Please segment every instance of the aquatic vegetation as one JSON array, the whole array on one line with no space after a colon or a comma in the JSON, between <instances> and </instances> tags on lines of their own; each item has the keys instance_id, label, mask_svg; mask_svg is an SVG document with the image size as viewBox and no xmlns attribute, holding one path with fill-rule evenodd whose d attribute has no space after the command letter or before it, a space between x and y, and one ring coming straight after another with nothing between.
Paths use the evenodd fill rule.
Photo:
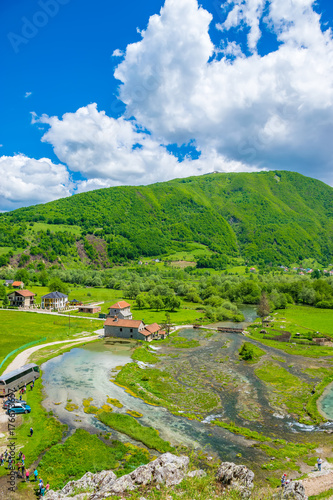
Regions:
<instances>
[{"instance_id":1,"label":"aquatic vegetation","mask_svg":"<svg viewBox=\"0 0 333 500\"><path fill-rule=\"evenodd\" d=\"M109 405L105 404L103 405L102 405L100 409L99 409L97 413L100 413L104 411L107 412L113 412L113 408Z\"/></svg>"},{"instance_id":2,"label":"aquatic vegetation","mask_svg":"<svg viewBox=\"0 0 333 500\"><path fill-rule=\"evenodd\" d=\"M126 413L134 417L139 418L143 416L144 415L139 412L131 410L127 410Z\"/></svg>"},{"instance_id":3,"label":"aquatic vegetation","mask_svg":"<svg viewBox=\"0 0 333 500\"><path fill-rule=\"evenodd\" d=\"M170 444L159 437L159 432L151 427L142 426L135 418L128 415L114 413L104 412L98 414L97 417L101 422L117 431L125 434L136 440L141 442L149 448L155 449L161 453L174 450Z\"/></svg>"},{"instance_id":4,"label":"aquatic vegetation","mask_svg":"<svg viewBox=\"0 0 333 500\"><path fill-rule=\"evenodd\" d=\"M107 403L111 404L116 407L118 408L122 408L123 406L123 405L119 400L114 398L109 398L111 397L107 396Z\"/></svg>"},{"instance_id":5,"label":"aquatic vegetation","mask_svg":"<svg viewBox=\"0 0 333 500\"><path fill-rule=\"evenodd\" d=\"M249 342L244 342L239 350L239 356L244 360L253 363L257 363L260 359L260 358L266 354L266 351Z\"/></svg>"},{"instance_id":6,"label":"aquatic vegetation","mask_svg":"<svg viewBox=\"0 0 333 500\"><path fill-rule=\"evenodd\" d=\"M152 364L156 363L159 359L157 355L150 352L147 347L138 347L132 354L132 359L136 361L140 361Z\"/></svg>"},{"instance_id":7,"label":"aquatic vegetation","mask_svg":"<svg viewBox=\"0 0 333 500\"><path fill-rule=\"evenodd\" d=\"M80 407L76 404L68 402L65 407L66 410L70 412L74 411L74 410L79 408Z\"/></svg>"},{"instance_id":8,"label":"aquatic vegetation","mask_svg":"<svg viewBox=\"0 0 333 500\"><path fill-rule=\"evenodd\" d=\"M258 441L264 442L271 441L271 438L266 436L262 434L244 427L240 427L238 426L233 422L228 423L217 420L213 420L211 423L218 426L228 430L234 434L238 434L243 436L247 439L252 439Z\"/></svg>"},{"instance_id":9,"label":"aquatic vegetation","mask_svg":"<svg viewBox=\"0 0 333 500\"><path fill-rule=\"evenodd\" d=\"M273 362L266 362L262 367L255 369L255 374L271 389L269 393L270 401L275 407L284 407L291 413L303 419L308 417L307 413L304 409L304 406L307 402L309 398L311 390L310 385L304 382L299 378L292 374L288 370Z\"/></svg>"}]
</instances>

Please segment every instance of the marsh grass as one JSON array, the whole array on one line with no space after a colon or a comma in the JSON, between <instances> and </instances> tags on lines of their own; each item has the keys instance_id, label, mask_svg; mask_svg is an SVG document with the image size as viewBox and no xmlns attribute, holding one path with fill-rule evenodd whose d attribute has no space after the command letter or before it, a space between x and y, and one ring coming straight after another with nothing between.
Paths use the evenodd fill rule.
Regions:
<instances>
[{"instance_id":1,"label":"marsh grass","mask_svg":"<svg viewBox=\"0 0 333 500\"><path fill-rule=\"evenodd\" d=\"M170 444L159 437L158 431L150 427L146 427L140 424L136 419L129 415L113 413L104 412L96 414L96 417L103 423L113 429L129 436L137 441L141 442L149 448L154 449L162 453L169 451L174 451L174 449Z\"/></svg>"}]
</instances>

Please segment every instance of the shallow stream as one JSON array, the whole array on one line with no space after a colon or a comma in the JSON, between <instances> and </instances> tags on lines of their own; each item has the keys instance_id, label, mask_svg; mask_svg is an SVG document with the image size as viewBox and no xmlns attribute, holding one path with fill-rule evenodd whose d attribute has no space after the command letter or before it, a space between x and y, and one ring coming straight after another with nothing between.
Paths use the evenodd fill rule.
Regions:
<instances>
[{"instance_id":1,"label":"shallow stream","mask_svg":"<svg viewBox=\"0 0 333 500\"><path fill-rule=\"evenodd\" d=\"M136 342L118 341L108 339L79 348L75 348L70 351L50 360L43 365L43 382L47 396L43 403L48 411L52 410L59 420L68 425L71 432L78 428L83 428L93 433L110 430L92 415L84 413L82 401L87 398L93 398L92 404L100 406L106 403L107 396L118 399L123 405L123 409L115 409L115 411L124 413L128 410L134 410L144 415L138 420L144 425L151 426L159 431L161 437L174 445L182 444L194 448L204 449L211 454L216 454L225 460L237 460L236 455L240 453L249 460L261 462L264 458L259 449L251 447L252 442L216 426L210 426L208 421L215 418L211 414L202 422L172 415L167 409L147 404L143 401L130 395L122 388L110 381L112 369L131 361L131 354ZM257 394L258 402L265 415L264 420L251 422L241 421L237 418L237 412L235 394L220 393L223 416L233 419L239 425L245 425L254 430L265 433L273 432L279 437L288 438L288 436L315 430L313 426L303 426L294 421L291 417L275 414L269 406L264 387L254 375L252 370L243 364L236 364L240 379L244 381L236 392L243 391L248 388ZM223 341L215 338L209 339L199 348L187 350L183 354L193 369L213 363L212 357L225 341L229 340L229 347L224 350L234 356L244 338L240 334L223 335ZM191 329L184 329L180 335L194 339L205 332ZM79 407L72 412L65 409L68 400ZM131 441L128 437L112 431L113 437L125 441ZM214 387L214 392L219 391L219 387Z\"/></svg>"}]
</instances>

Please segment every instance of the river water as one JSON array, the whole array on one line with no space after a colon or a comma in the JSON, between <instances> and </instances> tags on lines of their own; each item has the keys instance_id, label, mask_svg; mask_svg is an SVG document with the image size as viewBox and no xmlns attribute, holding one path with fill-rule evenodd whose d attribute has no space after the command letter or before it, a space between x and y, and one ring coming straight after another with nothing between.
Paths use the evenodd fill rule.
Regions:
<instances>
[{"instance_id":1,"label":"river water","mask_svg":"<svg viewBox=\"0 0 333 500\"><path fill-rule=\"evenodd\" d=\"M84 413L82 401L87 398L93 398L92 404L100 406L106 403L107 396L117 399L123 404L123 408L114 410L121 413L131 409L144 415L139 420L142 425L151 426L159 431L161 437L174 445L182 444L195 449L205 450L210 453L218 455L223 460L239 461L235 455L241 453L243 458L260 463L264 458L259 449L251 447L252 442L216 426L209 425L209 420L214 418L213 414L201 422L173 415L165 408L148 405L142 400L132 396L111 381L112 370L131 361L131 354L136 345L135 341L104 339L99 342L93 343L70 351L50 360L43 365L43 383L47 396L43 404L48 411L52 410L56 417L63 423L67 424L71 433L77 428L83 428L92 433L110 432L110 429L97 420L94 415ZM258 395L258 403L264 410L264 419L260 422L243 422L237 419L237 410L233 394L220 393L223 404L223 416L231 418L239 425L245 425L265 434L274 431L277 436L287 438L293 434L316 430L311 426L302 426L287 416L275 415L269 406L264 389L249 367L237 364L240 376ZM184 354L192 366L209 366L216 350L222 347L218 340L212 338L199 348L187 350ZM241 335L223 335L228 341L230 354L237 352L244 339ZM180 335L195 339L200 334L198 330L184 329ZM69 400L78 406L72 413L64 408ZM126 441L131 441L128 437L112 431L114 438Z\"/></svg>"}]
</instances>

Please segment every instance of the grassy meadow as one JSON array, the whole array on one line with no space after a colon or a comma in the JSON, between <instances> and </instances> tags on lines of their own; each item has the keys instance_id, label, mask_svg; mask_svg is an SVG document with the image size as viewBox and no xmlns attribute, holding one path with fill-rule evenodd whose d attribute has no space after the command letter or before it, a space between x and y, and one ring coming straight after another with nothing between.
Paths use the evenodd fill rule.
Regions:
<instances>
[{"instance_id":1,"label":"grassy meadow","mask_svg":"<svg viewBox=\"0 0 333 500\"><path fill-rule=\"evenodd\" d=\"M71 318L70 323L70 329L68 318L61 316L43 314L28 312L22 312L7 310L0 310L1 335L0 350L0 363L4 357L12 351L30 342L46 338L45 342L51 342L59 340L68 340L77 338L79 333L84 332L92 332L102 327L103 323L100 321L81 318Z\"/></svg>"}]
</instances>

